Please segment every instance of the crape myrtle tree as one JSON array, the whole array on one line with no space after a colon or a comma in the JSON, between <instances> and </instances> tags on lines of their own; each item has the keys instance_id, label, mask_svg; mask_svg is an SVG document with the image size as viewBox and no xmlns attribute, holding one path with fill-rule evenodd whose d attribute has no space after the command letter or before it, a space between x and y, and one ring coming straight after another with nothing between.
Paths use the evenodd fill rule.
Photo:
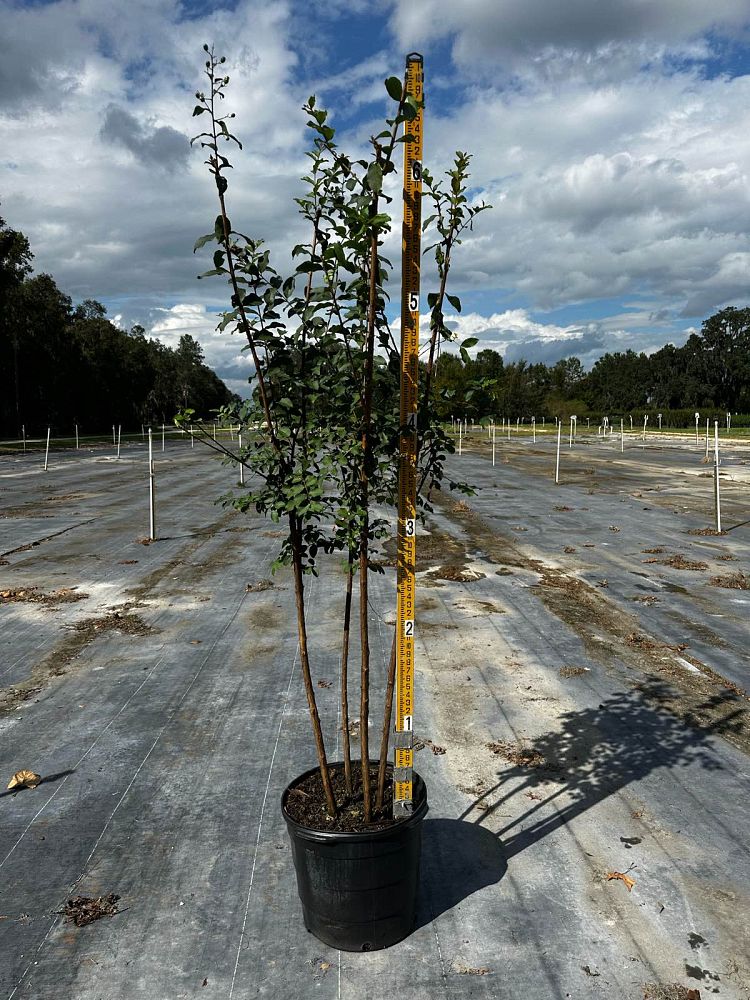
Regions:
<instances>
[{"instance_id":1,"label":"crape myrtle tree","mask_svg":"<svg viewBox=\"0 0 750 1000\"><path fill-rule=\"evenodd\" d=\"M304 107L311 139L303 190L296 202L309 230L308 240L293 248L294 272L287 277L278 273L262 240L244 233L229 220L228 192L229 150L243 147L229 127L234 115L221 113L229 79L215 50L205 45L207 90L197 92L193 116L205 116L206 129L192 140L206 151L208 169L215 184L219 207L213 230L196 241L195 250L214 243L213 268L200 277L220 276L228 281L232 304L218 326L242 334L253 363L250 398L220 412L246 429L245 446L237 458L253 473L250 489L223 499L241 510L254 509L287 527L274 567L290 565L293 575L301 665L329 821L346 812L365 824L382 813L395 667L395 646L391 653L378 773L373 790L368 739L370 660L368 576L374 569L373 546L390 533L386 510L395 506L398 488L400 352L386 314L388 281L393 267L382 251L392 225L389 175L396 174L404 123L416 117L419 108L397 77L385 81L394 110L379 133L370 138L367 156L357 159L340 150L326 111L311 96ZM447 290L453 252L484 204L470 204L466 196L469 156L459 151L444 180L423 172L424 190L434 210L425 222L435 233L438 291L429 294L430 331L421 366L418 436L418 505L421 516L430 511L430 494L443 484L445 457L454 447L438 421L434 398L434 376L442 340L452 337L443 315L448 305L460 310L460 301ZM345 787L345 801L336 801L315 697L307 635L305 577L319 572L321 553L341 553L346 566L342 622L341 697ZM360 763L353 766L349 744L348 660L355 577L358 581L360 656ZM460 347L463 357L476 341L469 338ZM230 453L206 434L206 445ZM465 484L450 482L450 488L469 490ZM187 410L177 420L193 420Z\"/></svg>"}]
</instances>

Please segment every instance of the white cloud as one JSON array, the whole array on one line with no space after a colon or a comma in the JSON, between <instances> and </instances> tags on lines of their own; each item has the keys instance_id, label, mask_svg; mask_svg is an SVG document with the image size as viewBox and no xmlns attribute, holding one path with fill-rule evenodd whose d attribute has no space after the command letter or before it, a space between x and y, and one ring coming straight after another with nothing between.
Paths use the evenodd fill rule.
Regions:
<instances>
[{"instance_id":1,"label":"white cloud","mask_svg":"<svg viewBox=\"0 0 750 1000\"><path fill-rule=\"evenodd\" d=\"M181 144L202 121L191 117L193 91L201 87L202 43L212 41L228 58L230 100L245 151L232 156L230 215L240 229L266 239L283 271L290 247L304 237L292 198L298 194L307 138L301 102L316 89L342 111L344 142L369 136L383 104L382 78L400 70L406 49L425 49L427 94L425 158L434 173L446 168L455 147L473 151L473 196L493 203L457 253L453 289L463 297L481 291L484 319L475 308L459 322L481 324L483 343L511 351L559 345L580 335L580 347L652 346L683 335L682 320L747 301L750 258L750 76L706 75L702 61L717 53L717 38L746 44L747 0L574 1L555 5L543 0L424 0L418 5L357 1L356 11L390 12L396 37L392 49L368 52L355 68L323 74L319 57L347 38L317 39L309 29L319 0L304 9L288 0L239 0L234 9L210 10L185 20L178 0L115 0L108 4L66 0L21 8L9 0L0 0L0 146L9 153L0 166L1 214L29 237L39 271L48 271L73 299L102 298L126 318L170 338L196 329L209 357L235 378L236 341L213 332L213 310L228 304L228 289L220 279L196 283L195 275L211 266L209 248L193 258L194 239L210 229L218 208L200 153ZM558 328L543 322L546 309L579 309L578 325ZM591 321L593 302L625 298L629 307L613 302L610 318ZM454 64L430 56L433 42L452 40ZM385 248L398 270L400 235L397 228ZM315 74L305 79L307 55L316 45ZM343 23L356 9L336 0ZM431 291L433 274L426 265L422 292Z\"/></svg>"}]
</instances>

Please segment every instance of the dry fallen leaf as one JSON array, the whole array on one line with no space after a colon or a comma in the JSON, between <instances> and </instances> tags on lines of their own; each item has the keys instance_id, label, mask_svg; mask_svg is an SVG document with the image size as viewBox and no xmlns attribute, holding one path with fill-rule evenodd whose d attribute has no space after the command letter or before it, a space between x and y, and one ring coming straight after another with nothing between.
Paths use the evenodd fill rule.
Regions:
<instances>
[{"instance_id":1,"label":"dry fallen leaf","mask_svg":"<svg viewBox=\"0 0 750 1000\"><path fill-rule=\"evenodd\" d=\"M636 880L623 873L619 872L607 872L607 880L620 880L624 882L628 889L630 892L635 883Z\"/></svg>"},{"instance_id":2,"label":"dry fallen leaf","mask_svg":"<svg viewBox=\"0 0 750 1000\"><path fill-rule=\"evenodd\" d=\"M18 787L34 788L41 782L41 777L33 771L27 769L23 769L14 774L7 786L8 790Z\"/></svg>"}]
</instances>

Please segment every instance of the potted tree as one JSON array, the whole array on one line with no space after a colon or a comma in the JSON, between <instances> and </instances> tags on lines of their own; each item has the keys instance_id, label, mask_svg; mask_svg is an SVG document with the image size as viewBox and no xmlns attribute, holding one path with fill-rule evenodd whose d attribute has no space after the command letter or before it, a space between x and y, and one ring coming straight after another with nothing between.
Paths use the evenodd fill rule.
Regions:
<instances>
[{"instance_id":1,"label":"potted tree","mask_svg":"<svg viewBox=\"0 0 750 1000\"><path fill-rule=\"evenodd\" d=\"M196 240L195 251L213 242L213 268L200 277L222 277L230 283L231 307L222 315L219 327L242 335L253 362L250 399L222 410L222 418L242 424L244 448L236 454L206 433L205 443L242 463L251 474L247 488L225 499L241 511L252 508L286 527L274 568L290 566L293 577L300 659L317 761L316 766L288 784L281 806L289 829L306 926L325 942L350 951L384 947L408 935L414 921L421 821L428 808L425 785L415 774L413 813L396 821L391 808L392 771L388 755L396 662L395 641L391 652L379 754L373 758L369 744L370 686L369 573L384 571L373 550L391 531L389 516L398 496L400 351L387 316L387 284L392 268L382 249L393 222L389 213L404 125L420 115L420 103L395 76L384 83L394 108L380 132L369 140L369 155L357 159L340 150L326 111L311 96L304 107L312 140L298 209L309 226L309 239L293 248L294 272L285 278L275 269L263 241L243 233L230 222L228 199L229 148L243 149L230 127L233 114L222 113L229 78L225 73L225 60L205 45L207 89L197 92L193 114L208 124L193 141L206 150L208 169L215 184L219 209L212 231ZM417 434L418 512L430 512L430 492L441 487L452 441L436 416L434 374L443 340L452 337L443 317L447 304L460 311L460 300L447 292L453 251L485 204L470 204L466 195L470 155L458 151L444 183L423 170L422 181L432 209L423 226L433 230L438 289L427 296L431 326L419 375L419 414ZM318 711L307 631L306 578L343 557L345 570L342 602L340 698L344 760L329 762ZM359 761L351 758L349 653L356 580L359 644ZM461 346L462 355L477 341L468 339ZM451 482L450 488L468 490L466 484ZM195 422L191 410L178 419Z\"/></svg>"}]
</instances>

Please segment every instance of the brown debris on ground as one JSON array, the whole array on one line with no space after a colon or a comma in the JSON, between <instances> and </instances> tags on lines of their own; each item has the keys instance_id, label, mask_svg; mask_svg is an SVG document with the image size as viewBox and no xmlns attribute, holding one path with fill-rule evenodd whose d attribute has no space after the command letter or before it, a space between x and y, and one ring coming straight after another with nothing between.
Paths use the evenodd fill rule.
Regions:
<instances>
[{"instance_id":1,"label":"brown debris on ground","mask_svg":"<svg viewBox=\"0 0 750 1000\"><path fill-rule=\"evenodd\" d=\"M710 577L708 583L714 586L727 589L750 590L750 577L740 571L727 575L721 575Z\"/></svg>"},{"instance_id":2,"label":"brown debris on ground","mask_svg":"<svg viewBox=\"0 0 750 1000\"><path fill-rule=\"evenodd\" d=\"M80 592L74 587L64 587L49 593L44 593L34 586L19 588L13 588L0 590L0 604L15 603L36 603L48 606L64 603L71 603L86 599L90 596L84 592Z\"/></svg>"},{"instance_id":3,"label":"brown debris on ground","mask_svg":"<svg viewBox=\"0 0 750 1000\"><path fill-rule=\"evenodd\" d=\"M567 554L571 554L576 552L576 551L575 547L567 545L568 546L565 546L563 551Z\"/></svg>"},{"instance_id":4,"label":"brown debris on ground","mask_svg":"<svg viewBox=\"0 0 750 1000\"><path fill-rule=\"evenodd\" d=\"M659 598L654 595L644 595L631 598L632 601L645 604L646 605L653 605L659 603Z\"/></svg>"},{"instance_id":5,"label":"brown debris on ground","mask_svg":"<svg viewBox=\"0 0 750 1000\"><path fill-rule=\"evenodd\" d=\"M553 509L558 512L569 512L573 509L571 507L564 505L555 505Z\"/></svg>"},{"instance_id":6,"label":"brown debris on ground","mask_svg":"<svg viewBox=\"0 0 750 1000\"><path fill-rule=\"evenodd\" d=\"M657 564L671 567L676 569L694 571L704 571L708 569L708 564L704 562L689 559L679 554L663 559L649 559L642 561L647 564Z\"/></svg>"},{"instance_id":7,"label":"brown debris on ground","mask_svg":"<svg viewBox=\"0 0 750 1000\"><path fill-rule=\"evenodd\" d=\"M564 678L568 678L580 676L588 672L587 668L579 666L562 666L559 670L560 677Z\"/></svg>"},{"instance_id":8,"label":"brown debris on ground","mask_svg":"<svg viewBox=\"0 0 750 1000\"><path fill-rule=\"evenodd\" d=\"M263 579L254 584L247 584L245 590L246 593L262 592L274 588L275 584L270 579Z\"/></svg>"},{"instance_id":9,"label":"brown debris on ground","mask_svg":"<svg viewBox=\"0 0 750 1000\"><path fill-rule=\"evenodd\" d=\"M646 554L663 554L666 550L664 547L658 546L657 547L647 548L641 551Z\"/></svg>"},{"instance_id":10,"label":"brown debris on ground","mask_svg":"<svg viewBox=\"0 0 750 1000\"><path fill-rule=\"evenodd\" d=\"M0 690L0 714L16 709L19 705L30 700L41 691L51 678L64 676L75 660L80 667L81 662L78 658L85 648L100 634L115 630L134 636L146 636L158 631L148 626L139 616L129 612L131 605L125 605L101 617L86 619L64 627L72 632L48 654L33 666L30 678L23 683Z\"/></svg>"},{"instance_id":11,"label":"brown debris on ground","mask_svg":"<svg viewBox=\"0 0 750 1000\"><path fill-rule=\"evenodd\" d=\"M485 577L485 574L479 571L473 570L466 566L445 565L440 567L425 574L427 578L466 583L474 582Z\"/></svg>"},{"instance_id":12,"label":"brown debris on ground","mask_svg":"<svg viewBox=\"0 0 750 1000\"><path fill-rule=\"evenodd\" d=\"M688 529L687 534L693 536L723 536L727 535L727 531L721 531L708 527L700 529Z\"/></svg>"},{"instance_id":13,"label":"brown debris on ground","mask_svg":"<svg viewBox=\"0 0 750 1000\"><path fill-rule=\"evenodd\" d=\"M531 769L541 767L546 764L545 758L537 751L522 744L509 741L498 741L486 744L487 748L494 754L517 766Z\"/></svg>"},{"instance_id":14,"label":"brown debris on ground","mask_svg":"<svg viewBox=\"0 0 750 1000\"><path fill-rule=\"evenodd\" d=\"M454 962L451 966L450 972L460 975L483 976L492 974L493 970L488 967L471 967L459 962Z\"/></svg>"},{"instance_id":15,"label":"brown debris on ground","mask_svg":"<svg viewBox=\"0 0 750 1000\"><path fill-rule=\"evenodd\" d=\"M152 634L154 630L144 622L140 616L130 613L126 610L115 609L108 614L100 617L87 619L69 626L75 631L92 638L101 633L113 630L119 631L125 634L141 636Z\"/></svg>"},{"instance_id":16,"label":"brown debris on ground","mask_svg":"<svg viewBox=\"0 0 750 1000\"><path fill-rule=\"evenodd\" d=\"M681 653L688 648L688 644L677 644L673 645L653 640L639 633L631 633L625 638L628 644L650 652L661 650L669 651L677 653Z\"/></svg>"},{"instance_id":17,"label":"brown debris on ground","mask_svg":"<svg viewBox=\"0 0 750 1000\"><path fill-rule=\"evenodd\" d=\"M87 925L106 916L112 916L118 912L117 903L121 897L113 892L105 896L95 898L80 896L68 899L62 912L66 920L71 921L78 927Z\"/></svg>"},{"instance_id":18,"label":"brown debris on ground","mask_svg":"<svg viewBox=\"0 0 750 1000\"><path fill-rule=\"evenodd\" d=\"M643 1000L701 1000L701 995L700 990L686 987L678 983L663 984L657 983L646 983L643 988Z\"/></svg>"}]
</instances>

